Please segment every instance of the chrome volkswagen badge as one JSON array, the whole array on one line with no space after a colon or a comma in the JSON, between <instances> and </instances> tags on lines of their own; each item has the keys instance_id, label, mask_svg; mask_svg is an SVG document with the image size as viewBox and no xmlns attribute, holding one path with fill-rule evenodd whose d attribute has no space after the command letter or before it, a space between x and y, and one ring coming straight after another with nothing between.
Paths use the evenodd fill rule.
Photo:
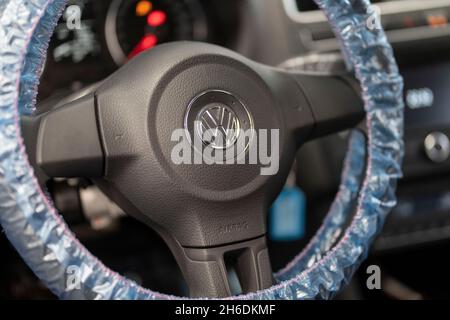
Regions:
<instances>
[{"instance_id":1,"label":"chrome volkswagen badge","mask_svg":"<svg viewBox=\"0 0 450 320\"><path fill-rule=\"evenodd\" d=\"M222 154L225 160L231 159L244 156L250 144L253 140L253 119L243 102L234 95L228 92L219 90L209 90L198 95L190 101L185 115L184 124L188 139L196 151L201 154L208 156L209 152L204 153L205 150L210 151L211 155ZM222 153L220 152L233 150L236 152ZM199 141L199 146L194 142Z\"/></svg>"},{"instance_id":2,"label":"chrome volkswagen badge","mask_svg":"<svg viewBox=\"0 0 450 320\"><path fill-rule=\"evenodd\" d=\"M230 108L222 104L214 104L206 107L199 112L196 121L196 127L197 133L205 145L209 146L215 149L226 149L234 145L238 139L241 127L241 124L239 119L235 112Z\"/></svg>"}]
</instances>

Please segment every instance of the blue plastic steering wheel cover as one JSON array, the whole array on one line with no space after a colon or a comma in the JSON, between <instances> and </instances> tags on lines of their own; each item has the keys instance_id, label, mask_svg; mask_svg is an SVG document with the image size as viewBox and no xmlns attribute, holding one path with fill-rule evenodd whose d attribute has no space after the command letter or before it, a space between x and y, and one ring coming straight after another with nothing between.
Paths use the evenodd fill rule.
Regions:
<instances>
[{"instance_id":1,"label":"blue plastic steering wheel cover","mask_svg":"<svg viewBox=\"0 0 450 320\"><path fill-rule=\"evenodd\" d=\"M365 258L372 240L382 228L386 216L396 203L395 192L397 180L402 176L401 165L403 154L403 82L383 29L368 29L367 22L371 17L370 3L366 0L315 0L328 18L340 42L349 67L353 68L362 88L367 114L368 140L367 146L363 135L356 132L352 135L338 194L322 226L310 243L287 267L276 274L277 284L269 289L232 298L237 299L329 299L350 280L354 272ZM8 238L32 270L54 294L63 299L173 299L177 297L160 294L144 288L110 270L96 258L76 239L39 185L28 162L20 131L19 115L34 112L37 89L50 37L65 5L66 0L5 0L0 3L0 222ZM68 287L69 269L76 266L81 286ZM350 225L345 229L345 222L357 204L357 210Z\"/></svg>"}]
</instances>

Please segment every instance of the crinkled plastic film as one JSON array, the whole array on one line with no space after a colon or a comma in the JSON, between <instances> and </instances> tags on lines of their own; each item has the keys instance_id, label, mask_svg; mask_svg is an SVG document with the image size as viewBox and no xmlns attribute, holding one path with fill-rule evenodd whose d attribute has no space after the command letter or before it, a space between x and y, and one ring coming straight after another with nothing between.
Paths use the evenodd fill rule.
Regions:
<instances>
[{"instance_id":1,"label":"crinkled plastic film","mask_svg":"<svg viewBox=\"0 0 450 320\"><path fill-rule=\"evenodd\" d=\"M401 177L401 164L403 156L403 103L402 98L403 82L383 30L368 30L369 2L365 0L317 0L318 5L323 9L340 41L349 66L353 68L361 83L367 114L368 140L367 148L363 135L355 131L352 135L338 194L322 226L305 250L294 259L287 267L276 274L277 284L267 290L232 298L239 299L329 299L349 280L364 258L373 239L381 229L386 215L396 203L395 192L397 180ZM65 0L2 0L0 4L0 221L8 238L29 266L50 290L62 299L173 299L177 297L157 293L143 288L110 270L84 248L76 239L39 186L27 159L20 132L19 115L33 111L40 72L44 61L49 40L57 20L65 5ZM69 270L74 270L81 279L80 288L68 286ZM346 221L357 207L350 226L345 230Z\"/></svg>"}]
</instances>

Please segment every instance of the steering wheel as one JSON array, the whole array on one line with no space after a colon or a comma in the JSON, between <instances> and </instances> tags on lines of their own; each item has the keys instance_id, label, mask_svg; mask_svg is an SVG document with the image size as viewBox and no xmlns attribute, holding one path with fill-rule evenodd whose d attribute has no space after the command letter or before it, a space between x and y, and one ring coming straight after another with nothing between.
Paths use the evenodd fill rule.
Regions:
<instances>
[{"instance_id":1,"label":"steering wheel","mask_svg":"<svg viewBox=\"0 0 450 320\"><path fill-rule=\"evenodd\" d=\"M401 174L403 123L402 80L383 30L368 28L367 22L371 17L368 0L317 0L340 40L349 69L353 69L360 84L349 75L295 73L259 64L221 47L208 44L185 42L162 45L135 58L82 98L40 114L33 114L38 81L52 30L65 4L65 0L6 0L0 6L0 221L9 239L33 271L58 297L66 299L167 299L172 297L145 289L108 269L80 244L57 213L41 186L44 180L53 177L89 177L126 212L156 230L170 247L188 284L191 297L221 298L231 296L225 260L231 261L238 274L243 293L238 299L295 299L330 298L348 281L366 254L371 241L381 228L386 215L395 204L395 185ZM299 147L309 140L351 128L362 129L352 134L339 192L323 225L306 249L283 270L273 276L266 244L266 211L281 190ZM264 139L263 130L270 132L268 152L280 161L272 166L250 152ZM191 163L174 160L174 154L185 160L206 152L212 157L223 161ZM76 270L80 285L68 287L68 270ZM230 156L225 151L240 144L242 148ZM241 140L240 132L252 132Z\"/></svg>"}]
</instances>

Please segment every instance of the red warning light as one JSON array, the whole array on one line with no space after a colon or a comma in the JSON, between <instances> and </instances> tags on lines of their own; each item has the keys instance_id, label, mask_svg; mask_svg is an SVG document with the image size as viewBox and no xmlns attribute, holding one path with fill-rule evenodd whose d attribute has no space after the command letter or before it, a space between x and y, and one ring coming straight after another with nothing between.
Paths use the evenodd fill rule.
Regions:
<instances>
[{"instance_id":1,"label":"red warning light","mask_svg":"<svg viewBox=\"0 0 450 320\"><path fill-rule=\"evenodd\" d=\"M158 27L164 24L167 20L167 16L165 12L158 10L157 10L150 13L147 18L147 22L149 26L154 27Z\"/></svg>"},{"instance_id":2,"label":"red warning light","mask_svg":"<svg viewBox=\"0 0 450 320\"><path fill-rule=\"evenodd\" d=\"M153 48L158 43L158 39L155 35L151 34L147 34L149 35L144 36L129 55L128 54L128 59L131 59L136 56L140 53L149 49Z\"/></svg>"}]
</instances>

